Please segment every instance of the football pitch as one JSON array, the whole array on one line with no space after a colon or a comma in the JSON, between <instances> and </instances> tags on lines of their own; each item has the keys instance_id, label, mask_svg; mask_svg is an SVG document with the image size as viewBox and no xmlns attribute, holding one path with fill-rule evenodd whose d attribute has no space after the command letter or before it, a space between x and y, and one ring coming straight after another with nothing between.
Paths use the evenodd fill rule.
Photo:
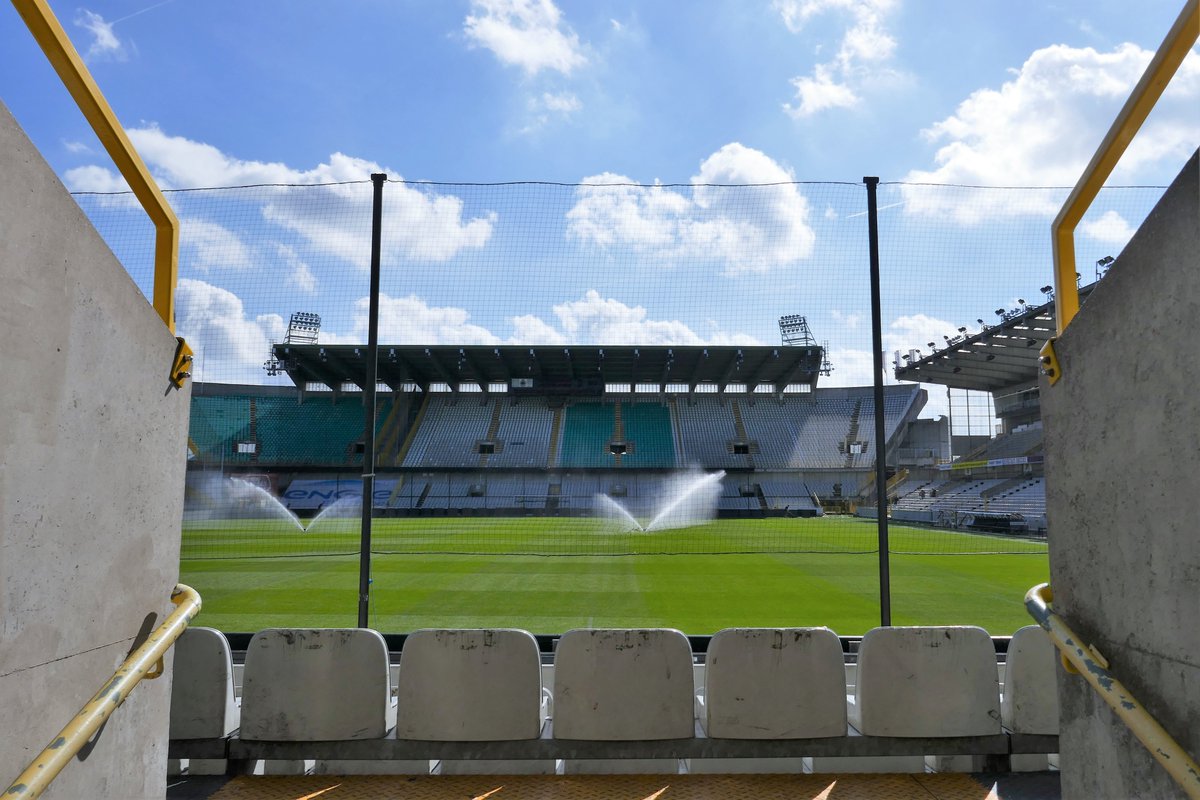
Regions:
<instances>
[{"instance_id":1,"label":"football pitch","mask_svg":"<svg viewBox=\"0 0 1200 800\"><path fill-rule=\"evenodd\" d=\"M879 569L875 521L843 517L804 519L720 520L697 527L648 533L619 531L592 519L447 517L373 520L370 626L390 634L428 627L515 627L546 635L584 626L631 627L668 625L699 636L732 626L827 626L842 635L858 635L879 624ZM230 632L249 632L275 626L335 627L356 625L359 570L357 519L323 521L306 531L271 520L227 520L184 523L181 580L199 590L205 604L195 623ZM1045 544L1011 538L909 527L890 524L892 624L975 624L999 636L1031 623L1021 602L1028 588L1049 578Z\"/></svg>"}]
</instances>

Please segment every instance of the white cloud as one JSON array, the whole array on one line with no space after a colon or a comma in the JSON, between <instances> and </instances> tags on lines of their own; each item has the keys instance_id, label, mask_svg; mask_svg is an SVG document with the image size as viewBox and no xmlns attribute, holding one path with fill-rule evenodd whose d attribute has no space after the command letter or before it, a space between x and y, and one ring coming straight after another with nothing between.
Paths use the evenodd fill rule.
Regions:
<instances>
[{"instance_id":1,"label":"white cloud","mask_svg":"<svg viewBox=\"0 0 1200 800\"><path fill-rule=\"evenodd\" d=\"M84 56L86 60L107 60L124 61L129 56L123 44L113 31L113 23L108 22L100 15L86 9L80 8L73 22L76 26L82 28L90 34L92 39Z\"/></svg>"},{"instance_id":2,"label":"white cloud","mask_svg":"<svg viewBox=\"0 0 1200 800\"><path fill-rule=\"evenodd\" d=\"M576 191L577 201L567 215L569 236L603 247L627 247L639 254L669 262L700 260L721 262L729 275L745 272L759 273L808 258L816 237L809 223L809 202L794 184L792 174L760 151L732 142L706 159L693 180L690 194L656 185L643 186L626 177L609 173L586 178ZM780 184L749 189L706 184L748 184Z\"/></svg>"},{"instance_id":3,"label":"white cloud","mask_svg":"<svg viewBox=\"0 0 1200 800\"><path fill-rule=\"evenodd\" d=\"M509 320L513 326L513 333L510 343L532 345L558 345L567 344L568 340L564 334L540 318L534 315L522 315Z\"/></svg>"},{"instance_id":4,"label":"white cloud","mask_svg":"<svg viewBox=\"0 0 1200 800\"><path fill-rule=\"evenodd\" d=\"M176 318L178 335L184 337L195 353L194 377L198 380L255 383L262 383L264 374L262 366L269 356L271 343L282 340L285 330L283 319L277 314L260 315L253 319L247 319L241 298L229 291L200 280L181 278L178 283L176 298Z\"/></svg>"},{"instance_id":5,"label":"white cloud","mask_svg":"<svg viewBox=\"0 0 1200 800\"><path fill-rule=\"evenodd\" d=\"M832 375L820 379L819 385L825 387L852 387L873 385L873 359L870 351L848 348L831 348L828 357L833 367ZM886 380L887 373L885 368L885 382L892 383L896 382Z\"/></svg>"},{"instance_id":6,"label":"white cloud","mask_svg":"<svg viewBox=\"0 0 1200 800\"><path fill-rule=\"evenodd\" d=\"M480 248L489 240L496 217L493 213L465 220L461 198L397 182L401 175L370 161L335 152L328 161L305 171L277 162L242 161L208 144L166 134L156 126L129 129L129 137L163 188L221 187L254 184L343 184L316 186L307 190L266 188L252 198L264 198L262 210L265 219L297 233L318 250L366 267L370 252L369 227L356 222L370 219L371 185L363 183L373 173L387 173L393 180L385 189L383 257L434 262L448 261L464 249ZM117 174L100 166L86 166L67 171L67 184L76 191L123 191L128 187Z\"/></svg>"},{"instance_id":7,"label":"white cloud","mask_svg":"<svg viewBox=\"0 0 1200 800\"><path fill-rule=\"evenodd\" d=\"M742 334L731 335L718 332L707 338L699 335L684 323L676 320L649 320L647 310L640 306L629 306L613 298L603 298L596 290L588 290L580 300L564 302L553 307L553 311L566 335L564 339L581 344L610 345L755 345L762 344L752 337Z\"/></svg>"},{"instance_id":8,"label":"white cloud","mask_svg":"<svg viewBox=\"0 0 1200 800\"><path fill-rule=\"evenodd\" d=\"M542 94L537 106L553 112L568 115L578 111L582 108L582 104L576 95L567 91L556 94L547 93Z\"/></svg>"},{"instance_id":9,"label":"white cloud","mask_svg":"<svg viewBox=\"0 0 1200 800\"><path fill-rule=\"evenodd\" d=\"M299 255L293 247L283 244L276 244L277 253L288 269L288 275L285 281L287 285L295 287L302 292L311 295L316 294L317 280L310 267Z\"/></svg>"},{"instance_id":10,"label":"white cloud","mask_svg":"<svg viewBox=\"0 0 1200 800\"><path fill-rule=\"evenodd\" d=\"M431 306L423 299L414 295L395 298L381 292L379 299L379 341L388 344L444 344L477 345L500 344L501 340L487 329L469 322L470 314L466 309L447 306ZM368 340L369 298L363 297L355 301L354 321L350 333L342 335L322 330L321 342L333 344L361 344Z\"/></svg>"},{"instance_id":11,"label":"white cloud","mask_svg":"<svg viewBox=\"0 0 1200 800\"><path fill-rule=\"evenodd\" d=\"M897 317L883 333L884 354L889 354L897 350L906 352L910 349L919 349L928 353L928 342L933 342L941 349L945 344L945 337L953 337L958 335L958 326L950 322L922 314Z\"/></svg>"},{"instance_id":12,"label":"white cloud","mask_svg":"<svg viewBox=\"0 0 1200 800\"><path fill-rule=\"evenodd\" d=\"M548 125L555 119L564 120L569 118L582 109L582 103L576 95L570 92L564 91L554 94L546 92L536 97L530 97L527 102L527 108L530 113L530 118L526 125L520 129L519 133L526 134L537 133Z\"/></svg>"},{"instance_id":13,"label":"white cloud","mask_svg":"<svg viewBox=\"0 0 1200 800\"><path fill-rule=\"evenodd\" d=\"M795 118L805 118L830 108L852 108L860 102L859 92L866 86L883 80L894 81L898 74L885 64L892 59L897 46L896 39L886 30L886 19L898 5L898 0L775 0L773 6L780 14L789 30L795 33L801 33L812 18L832 11L850 15L851 21L845 30L837 52L831 61L815 65L811 75L794 77L791 81L796 90L797 105L785 104L784 110Z\"/></svg>"},{"instance_id":14,"label":"white cloud","mask_svg":"<svg viewBox=\"0 0 1200 800\"><path fill-rule=\"evenodd\" d=\"M577 34L562 19L562 13L551 0L472 0L472 13L464 20L464 31L473 45L488 48L503 64L518 66L530 77L544 69L554 70L566 75L587 62Z\"/></svg>"},{"instance_id":15,"label":"white cloud","mask_svg":"<svg viewBox=\"0 0 1200 800\"><path fill-rule=\"evenodd\" d=\"M90 154L93 152L90 146L82 142L71 140L63 140L63 146L70 154Z\"/></svg>"},{"instance_id":16,"label":"white cloud","mask_svg":"<svg viewBox=\"0 0 1200 800\"><path fill-rule=\"evenodd\" d=\"M850 108L858 104L860 98L848 85L836 82L829 65L817 65L812 76L799 76L791 80L800 104L794 108L789 104L784 106L794 117L804 117L832 108Z\"/></svg>"},{"instance_id":17,"label":"white cloud","mask_svg":"<svg viewBox=\"0 0 1200 800\"><path fill-rule=\"evenodd\" d=\"M486 327L473 323L468 309L451 306L436 306L415 295L394 298L381 293L379 308L379 338L385 344L511 345L761 345L757 339L743 334L727 334L716 329L710 336L701 336L680 320L652 320L644 307L628 305L613 298L604 298L596 290L588 290L580 300L570 300L554 306L552 322L531 314L508 318L512 333L505 339ZM356 300L353 324L346 334L322 330L321 342L331 344L360 344L367 341L369 301L366 297Z\"/></svg>"},{"instance_id":18,"label":"white cloud","mask_svg":"<svg viewBox=\"0 0 1200 800\"><path fill-rule=\"evenodd\" d=\"M1098 220L1084 222L1080 227L1083 233L1100 242L1122 246L1130 240L1135 232L1131 225L1117 212L1110 210L1102 215Z\"/></svg>"},{"instance_id":19,"label":"white cloud","mask_svg":"<svg viewBox=\"0 0 1200 800\"><path fill-rule=\"evenodd\" d=\"M95 192L99 193L128 192L129 187L126 181L118 174L108 169L93 165L88 165L67 170L64 174L64 182L72 192Z\"/></svg>"},{"instance_id":20,"label":"white cloud","mask_svg":"<svg viewBox=\"0 0 1200 800\"><path fill-rule=\"evenodd\" d=\"M910 171L904 180L914 182L1009 186L1073 186L1154 53L1132 44L1122 44L1110 52L1056 45L1036 50L1000 89L984 88L973 92L954 112L922 133L927 140L940 145L934 157L936 168ZM1193 151L1200 134L1200 60L1194 52L1187 57L1150 118L1114 171L1114 182L1135 179L1153 169L1165 169L1171 176ZM1020 205L996 193L990 203L983 197L970 207L955 203L947 195L905 188L909 213L950 214L966 224L994 214L1052 214L1058 210L1050 195L1023 197Z\"/></svg>"},{"instance_id":21,"label":"white cloud","mask_svg":"<svg viewBox=\"0 0 1200 800\"><path fill-rule=\"evenodd\" d=\"M862 319L862 315L857 312L853 312L845 313L837 309L832 309L830 313L832 318L836 321L841 323L848 329L853 330L857 328Z\"/></svg>"},{"instance_id":22,"label":"white cloud","mask_svg":"<svg viewBox=\"0 0 1200 800\"><path fill-rule=\"evenodd\" d=\"M181 265L185 268L190 266L202 272L207 272L212 268L248 269L253 266L253 259L249 249L236 234L221 225L203 219L185 218L180 220L180 231Z\"/></svg>"}]
</instances>

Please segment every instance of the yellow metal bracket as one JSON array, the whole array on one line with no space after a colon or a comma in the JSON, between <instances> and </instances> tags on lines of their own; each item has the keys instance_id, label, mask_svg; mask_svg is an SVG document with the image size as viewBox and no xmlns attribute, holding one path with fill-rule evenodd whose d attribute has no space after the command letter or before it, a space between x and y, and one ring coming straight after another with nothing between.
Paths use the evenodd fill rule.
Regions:
<instances>
[{"instance_id":1,"label":"yellow metal bracket","mask_svg":"<svg viewBox=\"0 0 1200 800\"><path fill-rule=\"evenodd\" d=\"M165 667L164 662L164 658L160 656L158 660L150 670L145 673L142 680L153 680L161 677L164 673Z\"/></svg>"},{"instance_id":2,"label":"yellow metal bracket","mask_svg":"<svg viewBox=\"0 0 1200 800\"><path fill-rule=\"evenodd\" d=\"M182 337L177 337L177 345L169 377L171 386L176 389L181 389L184 383L192 374L190 370L194 359L193 351Z\"/></svg>"},{"instance_id":3,"label":"yellow metal bracket","mask_svg":"<svg viewBox=\"0 0 1200 800\"><path fill-rule=\"evenodd\" d=\"M1061 378L1061 368L1058 361L1054 346L1057 337L1053 337L1046 341L1040 351L1040 364L1042 373L1047 376L1050 385L1054 385Z\"/></svg>"}]
</instances>

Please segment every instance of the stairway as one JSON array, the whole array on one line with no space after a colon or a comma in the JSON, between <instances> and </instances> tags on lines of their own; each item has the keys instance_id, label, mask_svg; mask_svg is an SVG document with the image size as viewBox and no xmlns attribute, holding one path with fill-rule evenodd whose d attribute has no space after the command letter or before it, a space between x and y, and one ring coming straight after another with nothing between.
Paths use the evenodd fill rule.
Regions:
<instances>
[{"instance_id":1,"label":"stairway","mask_svg":"<svg viewBox=\"0 0 1200 800\"><path fill-rule=\"evenodd\" d=\"M622 417L622 405L620 401L616 401L614 405L614 424L612 441L621 442L625 441ZM622 453L614 453L614 465L620 468L622 460Z\"/></svg>"},{"instance_id":2,"label":"stairway","mask_svg":"<svg viewBox=\"0 0 1200 800\"><path fill-rule=\"evenodd\" d=\"M739 404L736 400L731 400L730 403L735 427L735 431L739 441L746 443L749 452L750 440L744 423ZM747 452L746 457L746 465L751 468L755 467L753 456Z\"/></svg>"},{"instance_id":3,"label":"stairway","mask_svg":"<svg viewBox=\"0 0 1200 800\"><path fill-rule=\"evenodd\" d=\"M501 421L501 416L503 405L503 398L494 401L493 412L486 435L485 441L490 442L496 442L497 437ZM488 463L489 455L481 452L479 462L480 468L486 468Z\"/></svg>"},{"instance_id":4,"label":"stairway","mask_svg":"<svg viewBox=\"0 0 1200 800\"><path fill-rule=\"evenodd\" d=\"M254 451L250 456L251 462L259 462L261 447L258 441L257 434L257 403L256 398L252 396L249 402L249 428L248 430L249 440L255 444Z\"/></svg>"},{"instance_id":5,"label":"stairway","mask_svg":"<svg viewBox=\"0 0 1200 800\"><path fill-rule=\"evenodd\" d=\"M862 404L862 400L858 399L855 403L847 436L846 443L846 451L844 468L852 468L854 465L855 454L853 451L853 444L858 443L859 422Z\"/></svg>"},{"instance_id":6,"label":"stairway","mask_svg":"<svg viewBox=\"0 0 1200 800\"><path fill-rule=\"evenodd\" d=\"M548 451L547 464L548 469L556 468L559 458L558 448L563 424L564 408L560 406L554 409L551 434Z\"/></svg>"}]
</instances>

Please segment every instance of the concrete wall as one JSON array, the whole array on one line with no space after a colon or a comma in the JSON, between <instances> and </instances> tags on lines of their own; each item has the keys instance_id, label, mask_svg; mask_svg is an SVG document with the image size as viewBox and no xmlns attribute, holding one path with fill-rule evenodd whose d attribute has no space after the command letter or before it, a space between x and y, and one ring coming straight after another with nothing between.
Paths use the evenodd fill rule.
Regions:
<instances>
[{"instance_id":1,"label":"concrete wall","mask_svg":"<svg viewBox=\"0 0 1200 800\"><path fill-rule=\"evenodd\" d=\"M1195 155L1056 344L1064 375L1054 388L1042 383L1051 571L1056 610L1109 660L1113 672L1192 756L1200 754L1200 514L1196 513L1200 482L1200 192ZM1065 798L1184 797L1169 777L1082 678L1059 673L1062 718L1062 785Z\"/></svg>"},{"instance_id":2,"label":"concrete wall","mask_svg":"<svg viewBox=\"0 0 1200 800\"><path fill-rule=\"evenodd\" d=\"M100 687L143 634L159 624L170 610L169 595L177 579L189 390L165 392L176 341L7 111L0 106L0 320L0 732L0 786L7 786ZM164 796L170 683L168 676L141 684L104 727L95 742L64 770L45 797L160 798Z\"/></svg>"}]
</instances>

